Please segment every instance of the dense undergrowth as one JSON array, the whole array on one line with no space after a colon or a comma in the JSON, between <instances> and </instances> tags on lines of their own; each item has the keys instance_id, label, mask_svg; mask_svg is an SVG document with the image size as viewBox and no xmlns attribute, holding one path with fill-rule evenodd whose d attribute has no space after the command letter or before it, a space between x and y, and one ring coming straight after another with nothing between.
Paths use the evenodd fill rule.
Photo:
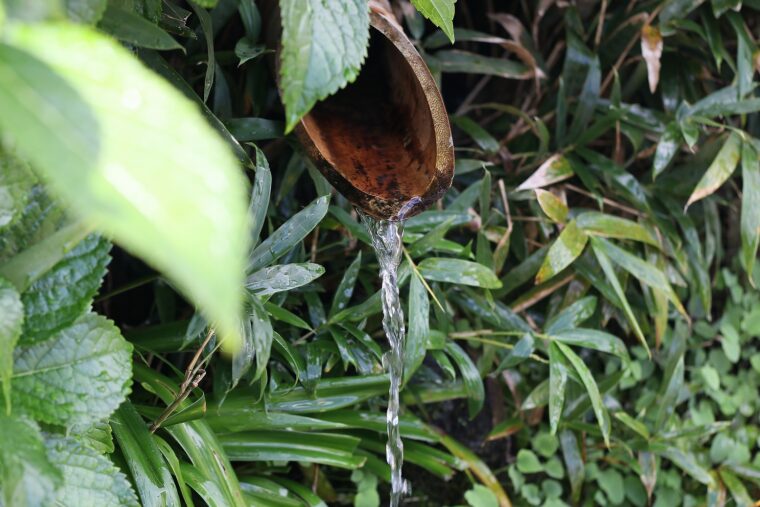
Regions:
<instances>
[{"instance_id":1,"label":"dense undergrowth","mask_svg":"<svg viewBox=\"0 0 760 507\"><path fill-rule=\"evenodd\" d=\"M290 129L317 100L335 91L359 70L368 33L364 0L283 0L282 106L268 64L259 11L254 1L84 0L18 2L6 0L0 4L0 393L0 505L376 506L387 501L389 471L384 459L386 378L376 262L358 215L307 160ZM393 3L400 20L439 81L454 129L457 160L454 184L438 205L406 222L400 281L407 322L402 430L411 489L406 505L656 505L753 505L760 496L760 269L754 267L760 235L760 101L756 89L760 3L753 0L579 1L417 0L411 2L443 32L403 0ZM339 45L331 19L344 21Z\"/></svg>"}]
</instances>

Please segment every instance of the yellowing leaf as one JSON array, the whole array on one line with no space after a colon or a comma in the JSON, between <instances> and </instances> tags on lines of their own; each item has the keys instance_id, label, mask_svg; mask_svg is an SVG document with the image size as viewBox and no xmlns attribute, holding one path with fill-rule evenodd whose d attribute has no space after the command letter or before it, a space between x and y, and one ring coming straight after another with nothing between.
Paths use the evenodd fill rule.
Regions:
<instances>
[{"instance_id":1,"label":"yellowing leaf","mask_svg":"<svg viewBox=\"0 0 760 507\"><path fill-rule=\"evenodd\" d=\"M570 162L561 154L555 154L549 158L525 181L515 190L523 190L534 189L544 187L554 183L568 179L574 175Z\"/></svg>"},{"instance_id":2,"label":"yellowing leaf","mask_svg":"<svg viewBox=\"0 0 760 507\"><path fill-rule=\"evenodd\" d=\"M661 64L660 60L663 52L663 40L660 31L655 27L647 25L642 28L641 37L641 51L647 67L647 75L650 90L653 94L656 90L659 80Z\"/></svg>"},{"instance_id":3,"label":"yellowing leaf","mask_svg":"<svg viewBox=\"0 0 760 507\"><path fill-rule=\"evenodd\" d=\"M569 211L567 206L561 199L551 192L540 189L535 190L538 202L541 208L548 217L553 221L559 223L564 223L567 217Z\"/></svg>"},{"instance_id":4,"label":"yellowing leaf","mask_svg":"<svg viewBox=\"0 0 760 507\"><path fill-rule=\"evenodd\" d=\"M582 252L588 240L588 235L578 227L575 221L571 221L563 230L557 239L551 246L536 277L536 283L541 283L551 278L570 265Z\"/></svg>"}]
</instances>

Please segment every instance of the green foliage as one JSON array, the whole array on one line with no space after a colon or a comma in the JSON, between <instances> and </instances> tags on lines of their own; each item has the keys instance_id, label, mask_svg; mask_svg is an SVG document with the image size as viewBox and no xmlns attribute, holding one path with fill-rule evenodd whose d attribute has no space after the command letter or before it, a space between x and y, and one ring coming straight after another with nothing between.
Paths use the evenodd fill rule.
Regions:
<instances>
[{"instance_id":1,"label":"green foliage","mask_svg":"<svg viewBox=\"0 0 760 507\"><path fill-rule=\"evenodd\" d=\"M344 197L334 194L288 133L317 102L353 82L367 53L370 15L365 1L189 2L75 0L0 3L0 378L4 410L0 412L0 500L4 505L382 505L391 475L384 459L386 375L377 264L366 231ZM454 185L435 207L406 221L399 281L407 322L401 425L406 454L405 471L419 505L518 505L749 505L759 496L760 278L755 264L760 236L760 102L755 82L757 2L488 2L495 12L481 13L477 2L414 0L398 13L435 77L452 114L457 161ZM282 29L278 76L284 119L266 55L279 49L264 33ZM270 27L259 11L279 4L282 27ZM111 250L109 238L162 272L156 273L120 249ZM237 355L216 353L236 335L240 345ZM253 185L245 212L246 175Z\"/></svg>"}]
</instances>

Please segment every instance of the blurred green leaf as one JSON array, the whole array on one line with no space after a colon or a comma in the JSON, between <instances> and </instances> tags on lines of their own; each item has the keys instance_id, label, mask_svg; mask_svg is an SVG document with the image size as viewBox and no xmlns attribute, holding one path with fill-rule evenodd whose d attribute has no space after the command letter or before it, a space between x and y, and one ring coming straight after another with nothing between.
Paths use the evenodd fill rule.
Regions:
<instances>
[{"instance_id":1,"label":"blurred green leaf","mask_svg":"<svg viewBox=\"0 0 760 507\"><path fill-rule=\"evenodd\" d=\"M445 349L456 365L461 375L464 386L467 393L467 397L468 411L470 419L474 418L480 411L483 406L485 398L485 391L482 380L477 368L465 351L459 345L449 340L446 344Z\"/></svg>"},{"instance_id":2,"label":"blurred green leaf","mask_svg":"<svg viewBox=\"0 0 760 507\"><path fill-rule=\"evenodd\" d=\"M404 352L404 374L407 381L421 365L425 357L427 340L430 333L429 312L430 305L427 292L420 279L416 276L412 276L410 280L408 315L408 327Z\"/></svg>"},{"instance_id":3,"label":"blurred green leaf","mask_svg":"<svg viewBox=\"0 0 760 507\"><path fill-rule=\"evenodd\" d=\"M232 337L228 345L234 350L246 240L239 232L245 229L244 184L231 155L188 102L132 58L126 50L88 28L63 25L18 26L6 32L8 41L23 49L0 48L0 72L6 93L0 95L4 115L0 121L5 132L15 138L20 152L30 160L79 213L95 223L121 243L167 273L178 286L189 294L219 327L223 335ZM22 108L15 98L19 92L30 98ZM102 72L106 63L114 72ZM50 132L67 133L60 137ZM210 267L225 266L221 271Z\"/></svg>"},{"instance_id":4,"label":"blurred green leaf","mask_svg":"<svg viewBox=\"0 0 760 507\"><path fill-rule=\"evenodd\" d=\"M98 28L123 42L135 46L159 50L168 50L183 49L181 45L168 33L136 12L114 2L108 2L105 10L99 20ZM98 16L93 14L91 19Z\"/></svg>"},{"instance_id":5,"label":"blurred green leaf","mask_svg":"<svg viewBox=\"0 0 760 507\"><path fill-rule=\"evenodd\" d=\"M546 215L553 221L561 224L565 222L569 211L567 205L559 198L551 192L540 189L536 189L535 191L538 203Z\"/></svg>"},{"instance_id":6,"label":"blurred green leaf","mask_svg":"<svg viewBox=\"0 0 760 507\"><path fill-rule=\"evenodd\" d=\"M18 293L12 285L0 276L0 314L2 318L0 322L0 381L2 385L2 391L5 402L5 414L11 415L11 381L13 370L13 352L21 334L24 317L24 308Z\"/></svg>"},{"instance_id":7,"label":"blurred green leaf","mask_svg":"<svg viewBox=\"0 0 760 507\"><path fill-rule=\"evenodd\" d=\"M549 347L549 421L552 434L556 433L561 415L565 397L565 390L567 382L567 369L562 355L556 344L550 342Z\"/></svg>"},{"instance_id":8,"label":"blurred green leaf","mask_svg":"<svg viewBox=\"0 0 760 507\"><path fill-rule=\"evenodd\" d=\"M714 160L691 194L686 205L687 207L693 203L713 193L731 176L739 162L741 153L742 143L742 138L738 133L732 132L728 137Z\"/></svg>"},{"instance_id":9,"label":"blurred green leaf","mask_svg":"<svg viewBox=\"0 0 760 507\"><path fill-rule=\"evenodd\" d=\"M562 154L554 154L541 164L541 165L532 175L519 186L515 190L524 190L540 188L571 178L574 174L571 164Z\"/></svg>"},{"instance_id":10,"label":"blurred green leaf","mask_svg":"<svg viewBox=\"0 0 760 507\"><path fill-rule=\"evenodd\" d=\"M430 257L425 259L419 263L418 268L422 276L428 280L486 288L497 288L501 287L501 283L493 272L493 271L482 265L474 262L458 259L434 257Z\"/></svg>"},{"instance_id":11,"label":"blurred green leaf","mask_svg":"<svg viewBox=\"0 0 760 507\"><path fill-rule=\"evenodd\" d=\"M742 144L742 178L743 184L742 191L743 195L741 213L741 260L751 284L752 283L754 266L760 241L760 164L758 152L756 146L746 141Z\"/></svg>"}]
</instances>

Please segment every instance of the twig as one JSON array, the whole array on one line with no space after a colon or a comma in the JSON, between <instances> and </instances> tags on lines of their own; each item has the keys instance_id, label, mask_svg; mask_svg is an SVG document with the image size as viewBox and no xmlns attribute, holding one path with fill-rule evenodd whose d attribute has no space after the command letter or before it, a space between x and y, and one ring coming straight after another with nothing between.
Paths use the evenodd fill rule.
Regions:
<instances>
[{"instance_id":1,"label":"twig","mask_svg":"<svg viewBox=\"0 0 760 507\"><path fill-rule=\"evenodd\" d=\"M214 328L210 328L203 342L196 352L185 370L185 376L177 395L170 405L164 411L150 426L150 432L154 433L161 425L177 408L181 402L185 400L192 390L196 388L205 375L205 371L198 363L205 348L207 346L215 332Z\"/></svg>"},{"instance_id":2,"label":"twig","mask_svg":"<svg viewBox=\"0 0 760 507\"><path fill-rule=\"evenodd\" d=\"M644 217L645 215L638 211L634 209L616 202L605 197L602 198L602 202L607 205L621 210L634 215L638 217ZM589 192L574 185L570 184L566 184L565 187L570 190L588 197L596 199L596 196Z\"/></svg>"}]
</instances>

